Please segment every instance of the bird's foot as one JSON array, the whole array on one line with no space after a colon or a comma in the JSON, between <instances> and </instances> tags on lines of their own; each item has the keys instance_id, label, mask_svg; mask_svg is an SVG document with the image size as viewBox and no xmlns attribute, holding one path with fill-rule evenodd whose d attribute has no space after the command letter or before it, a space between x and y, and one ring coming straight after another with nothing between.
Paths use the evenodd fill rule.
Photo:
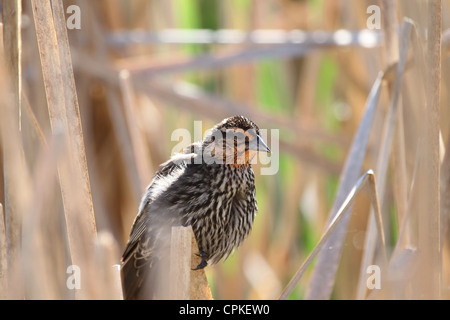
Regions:
<instances>
[{"instance_id":1,"label":"bird's foot","mask_svg":"<svg viewBox=\"0 0 450 320\"><path fill-rule=\"evenodd\" d=\"M207 255L204 251L200 251L200 253L195 255L197 255L197 256L202 258L200 264L195 268L191 270L199 270L204 268L208 265L207 260Z\"/></svg>"}]
</instances>

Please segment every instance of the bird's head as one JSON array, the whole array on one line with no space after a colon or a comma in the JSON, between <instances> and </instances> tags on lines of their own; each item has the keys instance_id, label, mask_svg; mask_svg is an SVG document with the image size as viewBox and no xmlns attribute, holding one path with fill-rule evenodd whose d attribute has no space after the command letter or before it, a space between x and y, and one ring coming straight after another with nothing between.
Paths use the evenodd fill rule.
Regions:
<instances>
[{"instance_id":1,"label":"bird's head","mask_svg":"<svg viewBox=\"0 0 450 320\"><path fill-rule=\"evenodd\" d=\"M260 136L259 128L254 122L243 116L234 116L225 119L212 128L203 141L203 155L205 160L217 163L222 163L234 165L248 165L255 156L258 151L270 152L269 148Z\"/></svg>"}]
</instances>

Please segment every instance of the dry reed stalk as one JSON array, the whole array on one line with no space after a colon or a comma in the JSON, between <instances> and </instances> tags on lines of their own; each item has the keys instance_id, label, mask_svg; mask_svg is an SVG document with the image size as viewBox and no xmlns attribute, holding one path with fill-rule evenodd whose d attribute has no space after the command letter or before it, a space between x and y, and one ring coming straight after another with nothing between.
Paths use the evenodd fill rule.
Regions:
<instances>
[{"instance_id":1,"label":"dry reed stalk","mask_svg":"<svg viewBox=\"0 0 450 320\"><path fill-rule=\"evenodd\" d=\"M58 172L66 220L66 224L72 263L80 267L85 273L90 274L88 265L96 235L96 230L85 155L84 145L72 68L63 7L61 2L52 2L53 8L48 1L32 1L32 6L41 62L50 120L53 134L63 136L65 155L58 163ZM78 291L79 297L88 297L89 288L86 282L82 290Z\"/></svg>"},{"instance_id":2,"label":"dry reed stalk","mask_svg":"<svg viewBox=\"0 0 450 320\"><path fill-rule=\"evenodd\" d=\"M7 242L5 222L5 218L3 208L3 206L0 202L0 299L6 299L6 295L8 282L7 272L8 270L7 261Z\"/></svg>"},{"instance_id":3,"label":"dry reed stalk","mask_svg":"<svg viewBox=\"0 0 450 320\"><path fill-rule=\"evenodd\" d=\"M448 256L449 252L450 238L450 137L448 137L445 154L440 170L440 203L441 225L441 249L444 256L442 257L443 261L443 268L442 272L443 276L442 283L443 287L449 287L449 279L447 275L450 273L445 271L445 267L448 268L450 260ZM448 297L444 296L442 297L445 299Z\"/></svg>"},{"instance_id":4,"label":"dry reed stalk","mask_svg":"<svg viewBox=\"0 0 450 320\"><path fill-rule=\"evenodd\" d=\"M389 82L387 88L389 97L400 102L395 101L396 105L395 109L396 113L395 122L395 131L390 152L392 155L393 190L397 212L397 224L400 226L406 214L407 199L406 164L405 155L404 120L402 95L393 97L400 94L393 90L396 82ZM398 9L396 1L387 0L383 0L381 4L381 14L383 15L382 24L382 28L385 41L385 49L382 53L385 55L386 65L391 65L397 63L400 59L399 54L402 45L400 41L405 41L403 36L399 42L397 16ZM379 190L382 197L384 197L384 186ZM384 217L388 218L387 212Z\"/></svg>"},{"instance_id":5,"label":"dry reed stalk","mask_svg":"<svg viewBox=\"0 0 450 320\"><path fill-rule=\"evenodd\" d=\"M397 6L396 1L388 0L381 0L381 15L383 16L382 23L382 28L384 37L385 49L384 53L387 65L391 65L397 61L399 55L399 51L397 31Z\"/></svg>"},{"instance_id":6,"label":"dry reed stalk","mask_svg":"<svg viewBox=\"0 0 450 320\"><path fill-rule=\"evenodd\" d=\"M4 31L3 24L4 26L3 22L0 22L0 56L3 57L4 55L4 48L3 33L3 29Z\"/></svg>"},{"instance_id":7,"label":"dry reed stalk","mask_svg":"<svg viewBox=\"0 0 450 320\"><path fill-rule=\"evenodd\" d=\"M183 300L208 300L212 299L211 293L209 288L204 269L194 270L202 259L196 255L198 252L198 247L191 226L187 227L172 227L171 238L170 261L170 272L169 295L170 299Z\"/></svg>"},{"instance_id":8,"label":"dry reed stalk","mask_svg":"<svg viewBox=\"0 0 450 320\"><path fill-rule=\"evenodd\" d=\"M404 20L401 36L402 41L400 48L400 55L395 79L392 86L392 94L390 99L390 103L384 126L383 135L380 144L380 150L376 168L377 182L377 189L380 194L380 200L383 204L385 191L385 184L390 156L392 153L392 146L398 118L398 104L407 60L407 56L413 23L408 20ZM359 299L364 299L366 288L365 279L367 276L366 270L369 265L373 264L373 261L376 248L376 236L375 221L371 218L369 221L368 230L366 234L365 247L366 248L361 265L357 297Z\"/></svg>"},{"instance_id":9,"label":"dry reed stalk","mask_svg":"<svg viewBox=\"0 0 450 320\"><path fill-rule=\"evenodd\" d=\"M27 200L28 190L25 185L23 192L19 192L21 183L26 171L22 171L24 163L23 155L20 151L21 145L18 132L20 125L21 95L21 27L20 29L22 7L20 0L4 2L2 10L3 16L3 42L4 58L1 62L8 66L8 70L1 68L0 77L5 77L8 73L9 84L5 78L0 79L2 82L2 88L10 87L12 94L10 98L7 90L4 90L2 95L3 99L3 124L2 138L4 159L5 201L5 222L7 238L8 264L10 269L18 261L20 249L22 220L24 204ZM14 141L18 143L14 146Z\"/></svg>"},{"instance_id":10,"label":"dry reed stalk","mask_svg":"<svg viewBox=\"0 0 450 320\"><path fill-rule=\"evenodd\" d=\"M201 261L201 257L197 256L198 250L198 245L195 236L191 230L191 250L190 281L190 294L189 298L192 300L211 300L213 299L212 295L206 275L205 270L192 270L199 265Z\"/></svg>"},{"instance_id":11,"label":"dry reed stalk","mask_svg":"<svg viewBox=\"0 0 450 320\"><path fill-rule=\"evenodd\" d=\"M79 176L81 180L78 185L82 189L78 189L82 195L82 202L80 210L86 214L86 222L90 225L88 233L92 232L90 236L94 237L96 230L89 179L83 135L76 89L75 85L70 48L68 40L66 25L66 20L64 12L63 3L55 0L52 4L52 12L54 20L54 28L56 35L57 43L59 50L59 57L61 65L61 73L64 91L64 96L70 146L74 150L70 153L75 157L74 163L76 167L75 176Z\"/></svg>"},{"instance_id":12,"label":"dry reed stalk","mask_svg":"<svg viewBox=\"0 0 450 320\"><path fill-rule=\"evenodd\" d=\"M85 148L84 143L77 94L74 77L71 57L66 26L66 19L62 1L52 1L52 11L54 22L54 28L56 35L56 39L59 50L60 67L63 84L65 102L65 106L70 143L73 150L72 154L75 158L76 172L75 176L80 175L81 182L80 183L82 198L84 198L81 211L85 213L88 220L91 225L90 227L93 233L96 231L95 220L92 202Z\"/></svg>"},{"instance_id":13,"label":"dry reed stalk","mask_svg":"<svg viewBox=\"0 0 450 320\"><path fill-rule=\"evenodd\" d=\"M9 1L3 5L3 48L5 55L5 60L9 69L11 80L11 86L13 91L15 103L17 103L17 118L16 120L20 127L21 103L21 94L22 88L21 79L22 73L21 69L22 43L21 29L20 29L22 17L22 7L21 2L17 0Z\"/></svg>"},{"instance_id":14,"label":"dry reed stalk","mask_svg":"<svg viewBox=\"0 0 450 320\"><path fill-rule=\"evenodd\" d=\"M190 290L191 243L192 233L191 228L179 227L172 227L171 238L170 261L170 268L169 272L170 276L169 295L171 299L180 300L189 300Z\"/></svg>"},{"instance_id":15,"label":"dry reed stalk","mask_svg":"<svg viewBox=\"0 0 450 320\"><path fill-rule=\"evenodd\" d=\"M418 271L421 276L417 278L420 279L421 288L428 298L436 299L440 296L441 270L440 213L439 205L440 169L439 144L440 116L440 92L441 70L441 45L442 23L442 0L430 0L428 3L428 22L427 63L426 82L427 104L424 117L426 123L425 127L424 160L424 194L423 209L419 214L419 241L418 246L420 254L420 261ZM430 276L423 276L427 274Z\"/></svg>"},{"instance_id":16,"label":"dry reed stalk","mask_svg":"<svg viewBox=\"0 0 450 320\"><path fill-rule=\"evenodd\" d=\"M355 185L362 167L363 162L369 137L384 73L380 73L377 78L372 88L366 103L366 109L360 124L349 153L341 176L340 183L329 217L328 226L334 219L340 206ZM343 241L346 235L349 216L347 216L327 242L319 254L318 259L313 272L307 296L308 299L328 299L331 293L333 286L336 272L340 258Z\"/></svg>"},{"instance_id":17,"label":"dry reed stalk","mask_svg":"<svg viewBox=\"0 0 450 320\"><path fill-rule=\"evenodd\" d=\"M321 251L324 247L328 246L328 242L334 234L335 230L343 225L346 227L351 212L352 212L351 208L358 194L363 190L367 188L371 198L371 202L380 237L382 247L385 247L385 242L382 219L379 204L375 176L371 169L361 176L350 191L347 196L339 207L334 217L330 222L318 243L314 249L306 259L281 294L279 299L283 300L287 299L295 287L314 259ZM386 252L383 252L384 267L387 263Z\"/></svg>"}]
</instances>

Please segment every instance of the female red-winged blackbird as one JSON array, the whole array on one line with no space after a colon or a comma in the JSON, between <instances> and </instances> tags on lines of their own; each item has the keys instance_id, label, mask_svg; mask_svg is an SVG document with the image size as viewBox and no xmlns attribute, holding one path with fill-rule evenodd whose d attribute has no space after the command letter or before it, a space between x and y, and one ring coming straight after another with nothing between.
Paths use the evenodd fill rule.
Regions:
<instances>
[{"instance_id":1,"label":"female red-winged blackbird","mask_svg":"<svg viewBox=\"0 0 450 320\"><path fill-rule=\"evenodd\" d=\"M167 280L170 275L167 271L170 252L170 241L171 227L178 225L187 226L191 225L199 247L199 255L203 258L197 269L203 268L208 264L214 264L225 258L240 244L250 231L257 209L253 171L251 167L252 160L258 151L271 152L260 136L258 125L243 116L235 116L226 119L212 128L203 141L192 144L182 152L161 165L142 199L137 216L132 227L130 237L122 257L121 272L124 299L147 299L164 297L163 291L168 285Z\"/></svg>"}]
</instances>

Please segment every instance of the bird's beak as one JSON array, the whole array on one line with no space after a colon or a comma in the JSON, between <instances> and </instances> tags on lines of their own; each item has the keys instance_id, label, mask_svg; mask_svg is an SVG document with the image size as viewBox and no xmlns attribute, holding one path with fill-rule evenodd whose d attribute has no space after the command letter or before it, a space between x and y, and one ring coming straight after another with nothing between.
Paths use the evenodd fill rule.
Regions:
<instances>
[{"instance_id":1,"label":"bird's beak","mask_svg":"<svg viewBox=\"0 0 450 320\"><path fill-rule=\"evenodd\" d=\"M271 152L270 148L269 148L261 137L262 136L256 135L256 139L253 139L249 144L249 149L251 150L260 151L264 151L270 153L272 153Z\"/></svg>"}]
</instances>

